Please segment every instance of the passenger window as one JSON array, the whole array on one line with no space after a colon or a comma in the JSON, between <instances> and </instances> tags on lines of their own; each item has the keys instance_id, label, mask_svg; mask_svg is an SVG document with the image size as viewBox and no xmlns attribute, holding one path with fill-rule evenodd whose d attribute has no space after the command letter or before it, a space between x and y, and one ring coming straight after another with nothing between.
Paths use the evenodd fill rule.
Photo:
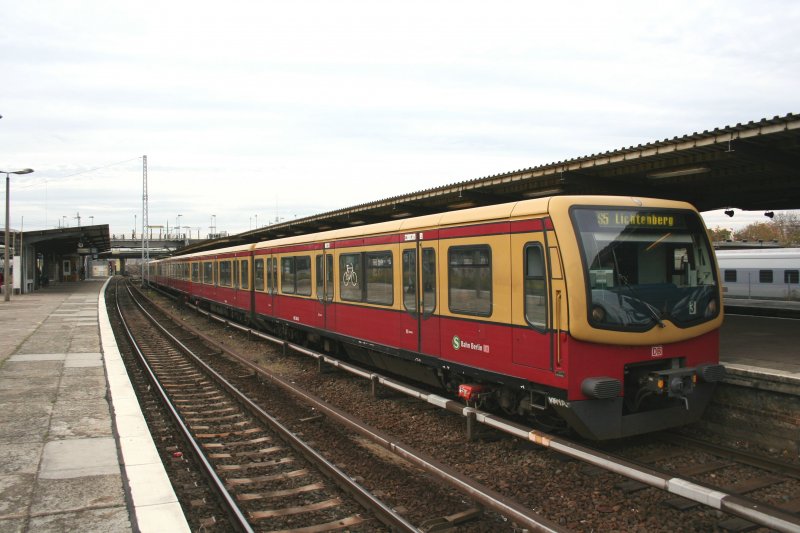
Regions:
<instances>
[{"instance_id":1,"label":"passenger window","mask_svg":"<svg viewBox=\"0 0 800 533\"><path fill-rule=\"evenodd\" d=\"M773 271L771 270L760 270L759 273L759 282L762 283L773 283Z\"/></svg>"},{"instance_id":2,"label":"passenger window","mask_svg":"<svg viewBox=\"0 0 800 533\"><path fill-rule=\"evenodd\" d=\"M374 252L366 254L366 302L384 305L391 305L393 302L393 261L392 252Z\"/></svg>"},{"instance_id":3,"label":"passenger window","mask_svg":"<svg viewBox=\"0 0 800 533\"><path fill-rule=\"evenodd\" d=\"M248 260L242 260L240 263L240 285L241 289L245 290L249 290L249 283Z\"/></svg>"},{"instance_id":4,"label":"passenger window","mask_svg":"<svg viewBox=\"0 0 800 533\"><path fill-rule=\"evenodd\" d=\"M362 276L361 254L341 254L340 259L339 271L340 273L340 295L342 300L357 301L362 301L362 286L361 282Z\"/></svg>"},{"instance_id":5,"label":"passenger window","mask_svg":"<svg viewBox=\"0 0 800 533\"><path fill-rule=\"evenodd\" d=\"M231 261L220 261L219 266L219 285L228 287L232 286L231 265Z\"/></svg>"},{"instance_id":6,"label":"passenger window","mask_svg":"<svg viewBox=\"0 0 800 533\"><path fill-rule=\"evenodd\" d=\"M203 280L202 280L204 284L214 284L213 275L213 263L209 261L205 261L207 262L203 262Z\"/></svg>"},{"instance_id":7,"label":"passenger window","mask_svg":"<svg viewBox=\"0 0 800 533\"><path fill-rule=\"evenodd\" d=\"M264 267L264 259L254 259L254 289L260 292L264 291L265 276Z\"/></svg>"},{"instance_id":8,"label":"passenger window","mask_svg":"<svg viewBox=\"0 0 800 533\"><path fill-rule=\"evenodd\" d=\"M737 271L735 270L725 270L724 273L724 281L727 282L737 282Z\"/></svg>"},{"instance_id":9,"label":"passenger window","mask_svg":"<svg viewBox=\"0 0 800 533\"><path fill-rule=\"evenodd\" d=\"M285 257L281 259L281 292L285 294L294 294L296 291L295 279L296 279L295 261L295 257Z\"/></svg>"},{"instance_id":10,"label":"passenger window","mask_svg":"<svg viewBox=\"0 0 800 533\"><path fill-rule=\"evenodd\" d=\"M311 285L311 256L298 256L294 258L295 262L295 284L296 294L306 296L310 296L312 292Z\"/></svg>"},{"instance_id":11,"label":"passenger window","mask_svg":"<svg viewBox=\"0 0 800 533\"><path fill-rule=\"evenodd\" d=\"M524 307L526 320L532 325L538 328L546 328L547 294L547 285L545 275L545 263L542 245L534 243L526 245L524 250L525 258L524 287Z\"/></svg>"},{"instance_id":12,"label":"passenger window","mask_svg":"<svg viewBox=\"0 0 800 533\"><path fill-rule=\"evenodd\" d=\"M796 284L800 283L800 271L796 270L784 270L784 283L791 284Z\"/></svg>"},{"instance_id":13,"label":"passenger window","mask_svg":"<svg viewBox=\"0 0 800 533\"><path fill-rule=\"evenodd\" d=\"M416 292L417 282L416 255L416 250L404 250L402 256L402 276L403 298L404 309L413 312L417 310Z\"/></svg>"},{"instance_id":14,"label":"passenger window","mask_svg":"<svg viewBox=\"0 0 800 533\"><path fill-rule=\"evenodd\" d=\"M449 307L451 312L470 315L485 316L490 316L492 309L492 288L491 249L487 246L471 246L467 247L453 247L448 250L448 275Z\"/></svg>"}]
</instances>

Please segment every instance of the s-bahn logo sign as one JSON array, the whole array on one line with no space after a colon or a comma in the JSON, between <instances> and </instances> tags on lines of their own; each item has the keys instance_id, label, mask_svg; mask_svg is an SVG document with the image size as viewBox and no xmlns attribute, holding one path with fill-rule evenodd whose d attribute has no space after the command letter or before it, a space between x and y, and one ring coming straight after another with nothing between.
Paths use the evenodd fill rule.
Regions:
<instances>
[{"instance_id":1,"label":"s-bahn logo sign","mask_svg":"<svg viewBox=\"0 0 800 533\"><path fill-rule=\"evenodd\" d=\"M454 335L452 339L452 345L453 349L457 351L461 349L476 351L488 354L490 353L490 349L489 345L482 344L478 343L474 343L460 339L459 335Z\"/></svg>"}]
</instances>

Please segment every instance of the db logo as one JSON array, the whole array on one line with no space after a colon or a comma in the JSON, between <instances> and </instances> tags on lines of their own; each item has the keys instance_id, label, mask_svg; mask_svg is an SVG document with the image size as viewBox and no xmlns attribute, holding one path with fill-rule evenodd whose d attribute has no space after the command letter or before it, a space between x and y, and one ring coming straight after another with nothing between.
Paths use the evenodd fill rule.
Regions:
<instances>
[{"instance_id":1,"label":"db logo","mask_svg":"<svg viewBox=\"0 0 800 533\"><path fill-rule=\"evenodd\" d=\"M655 358L658 357L662 357L663 355L663 346L652 346L651 349L651 357Z\"/></svg>"}]
</instances>

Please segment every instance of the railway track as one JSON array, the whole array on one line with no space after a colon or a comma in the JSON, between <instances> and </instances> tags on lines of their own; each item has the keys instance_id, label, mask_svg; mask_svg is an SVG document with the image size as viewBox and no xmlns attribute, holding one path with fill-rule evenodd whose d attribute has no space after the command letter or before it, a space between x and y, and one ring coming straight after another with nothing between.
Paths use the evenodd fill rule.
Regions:
<instances>
[{"instance_id":1,"label":"railway track","mask_svg":"<svg viewBox=\"0 0 800 533\"><path fill-rule=\"evenodd\" d=\"M126 328L151 376L152 386L160 390L176 425L194 452L194 459L204 467L204 473L216 490L218 505L227 511L226 521L236 530L253 531L274 531L303 528L308 532L362 527L372 530L378 525L377 518L390 528L402 531L416 531L414 527L323 457L229 384L224 378L202 363L179 337L154 324L142 308L135 308L130 292L117 291L117 305ZM194 513L210 514L196 504Z\"/></svg>"},{"instance_id":2,"label":"railway track","mask_svg":"<svg viewBox=\"0 0 800 533\"><path fill-rule=\"evenodd\" d=\"M257 507L266 500L301 489L304 495L321 490L322 482L306 483L298 488L292 473L292 489L273 489L258 492L253 489L273 480L256 473L257 469L296 464L296 460L274 459L281 452L275 438L263 435L252 427L253 414L239 414L235 403L249 403L247 399L240 397L233 401L225 399L212 382L225 382L225 389L255 387L262 393L271 389L262 385L264 381L275 382L276 378L257 373L253 367L243 367L241 361L226 365L223 346L210 348L202 334L180 330L173 334L181 344L199 343L205 351L204 358L229 367L225 372L228 378L207 376L217 374L210 367L200 373L170 346L160 340L150 341L153 350L163 354L152 365L155 373L163 375L164 387L177 406L185 408L180 415L191 427L195 436L203 440L204 451L226 488L234 493L234 498L249 522L264 522L262 529L273 530L279 513ZM412 505L420 508L415 518L422 531L436 531L462 524L460 529L479 531L515 528L519 525L531 531L558 531L563 529L537 516L534 512L501 497L477 483L437 463L396 440L362 424L352 417L297 389L294 393L313 406L304 417L299 413L297 401L290 401L292 413L281 416L296 419L301 428L284 429L278 439L290 438L297 433L313 434L320 421L320 412L336 423L373 441L382 441L381 446L402 457L403 466L397 469L409 471L400 483L401 488L377 489L377 493L394 494L400 489L418 501L399 506L414 516ZM349 510L347 517L336 517L318 526L319 531L344 527L350 530L375 530L377 521L367 522L359 512ZM380 503L382 509L370 511L392 530L416 530L412 524ZM441 496L442 487L434 487L428 474L432 474L441 481L468 495L469 501L449 488L450 496ZM393 458L385 468L373 459L361 467L373 472L398 466L398 460ZM338 502L345 498L334 495L326 498L318 497L324 506L352 508ZM342 447L352 447L353 436L342 434L337 439ZM481 512L478 505L499 511L503 515ZM277 398L267 400L262 397L260 405L277 403ZM363 471L352 476L358 478L370 476ZM260 412L255 418L275 418ZM309 444L303 444L304 455L308 455ZM380 513L392 513L393 517L383 517ZM420 476L417 469L422 469L427 474ZM211 424L223 424L215 429ZM232 381L242 382L234 387Z\"/></svg>"},{"instance_id":3,"label":"railway track","mask_svg":"<svg viewBox=\"0 0 800 533\"><path fill-rule=\"evenodd\" d=\"M743 493L735 491L726 493L704 483L692 481L678 471L672 472L637 463L621 457L616 458L601 451L593 451L589 448L560 437L549 436L478 412L476 419L493 427L527 440L531 440L568 457L577 459L629 478L643 488L652 487L671 493L658 498L659 502L670 499L683 500L687 511L705 505L736 515L735 519L754 518L756 523L780 531L796 531L800 522L793 515L789 506L779 505L772 509L760 502L742 497ZM347 370L365 377L371 378L373 385L378 381L428 402L452 410L463 409L463 405L452 409L449 405L443 405L442 399L420 391L414 391L412 387L390 384L390 380L378 379L369 372L361 372L348 368ZM343 368L348 367L320 354L315 354L301 347L291 346L294 350L315 356L322 365L333 365ZM606 509L635 508L640 504L616 502L612 505L598 504L598 508L605 514ZM708 515L705 524L724 524L729 517L701 512ZM535 496L519 498L527 507L537 508ZM244 328L209 314L208 316L231 327L249 331ZM282 351L286 352L288 343L279 339L270 339L284 346ZM634 494L636 490L626 491L626 485L618 489L625 494ZM500 486L508 484L502 481Z\"/></svg>"},{"instance_id":4,"label":"railway track","mask_svg":"<svg viewBox=\"0 0 800 533\"><path fill-rule=\"evenodd\" d=\"M785 513L788 520L787 529L800 531L800 522L790 520L800 516L800 465L772 459L754 453L704 441L683 435L669 434L652 440L645 451L629 451L624 454L637 463L712 488L720 498L726 495L740 499L740 505L771 512L777 516ZM759 526L740 516L723 518L718 525L725 531L748 531ZM680 511L686 511L696 508L701 503L679 496L665 500L664 504ZM645 484L635 481L626 481L617 486L622 492L631 493L647 488Z\"/></svg>"}]
</instances>

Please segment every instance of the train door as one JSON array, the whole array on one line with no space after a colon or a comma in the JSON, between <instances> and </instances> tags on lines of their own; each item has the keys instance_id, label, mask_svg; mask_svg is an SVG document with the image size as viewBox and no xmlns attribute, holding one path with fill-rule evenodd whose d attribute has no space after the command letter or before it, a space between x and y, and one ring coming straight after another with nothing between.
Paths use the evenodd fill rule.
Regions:
<instances>
[{"instance_id":1,"label":"train door","mask_svg":"<svg viewBox=\"0 0 800 533\"><path fill-rule=\"evenodd\" d=\"M333 309L334 285L334 276L333 269L334 259L332 251L330 248L330 243L326 243L321 253L317 254L315 259L316 269L316 280L317 316L319 327L326 329L333 329L334 325Z\"/></svg>"},{"instance_id":2,"label":"train door","mask_svg":"<svg viewBox=\"0 0 800 533\"><path fill-rule=\"evenodd\" d=\"M238 281L239 289L237 292L237 307L241 309L249 309L251 302L251 286L250 271L249 267L250 263L248 256L239 257L238 264Z\"/></svg>"},{"instance_id":3,"label":"train door","mask_svg":"<svg viewBox=\"0 0 800 533\"><path fill-rule=\"evenodd\" d=\"M276 316L275 303L275 296L277 292L277 258L273 256L266 256L266 291L265 300L266 314L269 316Z\"/></svg>"},{"instance_id":4,"label":"train door","mask_svg":"<svg viewBox=\"0 0 800 533\"><path fill-rule=\"evenodd\" d=\"M439 325L435 315L437 303L437 241L429 241L417 240L417 235L411 234L406 237L406 242L400 246L402 286L402 304L405 312L400 322L400 346L407 350L434 356L439 354Z\"/></svg>"},{"instance_id":5,"label":"train door","mask_svg":"<svg viewBox=\"0 0 800 533\"><path fill-rule=\"evenodd\" d=\"M516 296L513 301L515 322L522 325L514 328L513 339L513 361L518 364L543 369L552 369L554 348L553 318L553 307L548 262L548 247L543 233L513 235L512 239L512 288Z\"/></svg>"}]
</instances>

